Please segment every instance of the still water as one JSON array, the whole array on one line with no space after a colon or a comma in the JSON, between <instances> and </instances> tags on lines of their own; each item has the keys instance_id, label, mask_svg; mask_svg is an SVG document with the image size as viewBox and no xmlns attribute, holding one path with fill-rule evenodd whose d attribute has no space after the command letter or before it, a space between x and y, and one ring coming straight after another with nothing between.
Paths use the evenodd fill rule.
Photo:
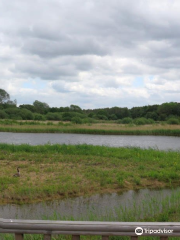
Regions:
<instances>
[{"instance_id":1,"label":"still water","mask_svg":"<svg viewBox=\"0 0 180 240\"><path fill-rule=\"evenodd\" d=\"M101 135L79 134L73 134L39 133L12 133L0 132L0 143L21 144L26 143L32 145L41 145L49 143L50 144L70 144L74 145L78 144L99 145L114 147L127 147L125 146L134 147L149 148L153 148L161 150L180 150L180 137L162 136L127 136L123 135L119 136L109 135Z\"/></svg>"},{"instance_id":2,"label":"still water","mask_svg":"<svg viewBox=\"0 0 180 240\"><path fill-rule=\"evenodd\" d=\"M153 212L157 213L161 211L162 207L162 201L165 201L165 207L167 208L169 204L173 204L172 195L177 196L173 199L180 199L180 188L174 189L176 190L168 189L156 190L144 189L136 191L130 190L121 194L116 193L106 194L97 194L93 196L89 197L77 197L72 199L68 199L49 202L44 202L31 204L17 205L9 204L0 206L0 212L1 218L9 218L16 219L14 218L25 219L38 219L51 218L54 214L58 216L56 217L63 220L72 218L76 220L93 220L92 217L93 216L99 220L107 220L103 216L112 216L118 220L125 220L123 217L123 212L127 213L124 215L128 215L127 208L130 213L134 208L138 212L135 214L140 214L142 217L153 213Z\"/></svg>"}]
</instances>

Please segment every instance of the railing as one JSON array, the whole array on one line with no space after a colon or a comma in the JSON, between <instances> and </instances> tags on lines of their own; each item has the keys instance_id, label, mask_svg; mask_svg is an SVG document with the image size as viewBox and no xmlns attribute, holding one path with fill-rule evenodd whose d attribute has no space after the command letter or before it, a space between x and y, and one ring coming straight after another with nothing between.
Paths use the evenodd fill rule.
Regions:
<instances>
[{"instance_id":1,"label":"railing","mask_svg":"<svg viewBox=\"0 0 180 240\"><path fill-rule=\"evenodd\" d=\"M160 240L167 240L169 236L180 236L180 223L176 222L168 223L161 222L157 223L153 222L108 222L74 221L57 221L35 220L21 220L1 219L0 217L0 233L11 233L15 234L15 240L23 240L23 234L44 234L44 240L50 240L52 235L53 234L72 235L72 240L79 240L81 235L98 235L102 236L102 240L108 240L109 236L130 236L132 240L138 240L138 235L134 232L136 230L139 235L146 236L160 236ZM135 229L139 227L141 227L140 232ZM141 229L144 233L142 235Z\"/></svg>"}]
</instances>

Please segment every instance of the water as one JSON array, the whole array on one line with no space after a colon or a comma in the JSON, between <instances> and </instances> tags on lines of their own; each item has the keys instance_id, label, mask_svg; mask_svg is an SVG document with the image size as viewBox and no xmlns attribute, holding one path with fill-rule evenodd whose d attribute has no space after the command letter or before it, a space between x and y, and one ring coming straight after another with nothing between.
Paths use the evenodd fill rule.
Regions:
<instances>
[{"instance_id":1,"label":"water","mask_svg":"<svg viewBox=\"0 0 180 240\"><path fill-rule=\"evenodd\" d=\"M101 135L79 134L67 134L45 133L12 133L0 132L0 142L2 143L17 144L21 144L26 143L32 145L41 145L49 143L52 144L71 144L73 145L78 144L101 145L113 147L127 147L125 146L134 147L149 148L153 148L161 150L180 150L180 137L162 136L127 136L123 135L119 136L109 135Z\"/></svg>"},{"instance_id":2,"label":"water","mask_svg":"<svg viewBox=\"0 0 180 240\"><path fill-rule=\"evenodd\" d=\"M121 194L116 193L108 194L97 194L93 196L89 197L78 197L70 199L61 200L48 202L44 202L31 204L17 205L9 204L0 206L0 214L1 218L9 219L9 218L13 219L17 218L22 219L42 219L46 216L47 219L51 218L55 213L59 219L69 219L73 217L76 220L89 220L93 216L106 216L110 215L116 217L118 212L119 212L121 216L126 207L130 211L132 209L136 209L138 213L136 214L147 216L154 211L156 213L161 210L162 206L162 200L165 199L173 194L180 194L180 187L175 190L170 189L154 190L144 189L136 191L130 190ZM168 206L166 202L166 209ZM123 219L117 219L120 220L125 220Z\"/></svg>"}]
</instances>

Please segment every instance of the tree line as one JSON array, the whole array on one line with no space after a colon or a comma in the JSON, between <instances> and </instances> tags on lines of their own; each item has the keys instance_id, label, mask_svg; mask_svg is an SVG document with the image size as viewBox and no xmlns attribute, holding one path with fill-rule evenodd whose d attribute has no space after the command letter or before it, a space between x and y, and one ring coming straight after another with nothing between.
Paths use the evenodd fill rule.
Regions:
<instances>
[{"instance_id":1,"label":"tree line","mask_svg":"<svg viewBox=\"0 0 180 240\"><path fill-rule=\"evenodd\" d=\"M110 108L90 109L82 109L78 106L73 104L69 106L65 107L50 107L47 103L36 100L31 104L24 104L17 106L17 102L15 99L14 101L10 100L10 95L4 90L0 88L0 119L5 119L28 120L42 120L72 121L76 123L88 122L92 122L95 120L116 120L123 123L130 123L134 120L141 119L148 119L152 121L166 121L171 118L177 119L178 122L180 118L180 103L174 102L164 103L160 105L151 105L139 107L134 107L130 109L126 107L114 107Z\"/></svg>"}]
</instances>

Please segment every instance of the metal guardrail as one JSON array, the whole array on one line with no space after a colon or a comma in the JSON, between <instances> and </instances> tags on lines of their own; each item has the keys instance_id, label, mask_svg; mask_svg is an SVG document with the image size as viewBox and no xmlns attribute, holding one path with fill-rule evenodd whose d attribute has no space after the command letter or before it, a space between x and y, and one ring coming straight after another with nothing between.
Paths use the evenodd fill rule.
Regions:
<instances>
[{"instance_id":1,"label":"metal guardrail","mask_svg":"<svg viewBox=\"0 0 180 240\"><path fill-rule=\"evenodd\" d=\"M23 234L44 234L44 240L50 240L52 235L53 234L72 235L72 240L79 240L81 235L101 235L103 240L108 240L109 236L130 236L132 240L138 240L138 235L147 236L160 236L160 240L167 240L169 236L180 236L180 222L167 222L169 223L161 222L107 222L85 221L59 221L37 220L24 220L4 219L0 218L0 233L15 233L15 240L23 240Z\"/></svg>"}]
</instances>

